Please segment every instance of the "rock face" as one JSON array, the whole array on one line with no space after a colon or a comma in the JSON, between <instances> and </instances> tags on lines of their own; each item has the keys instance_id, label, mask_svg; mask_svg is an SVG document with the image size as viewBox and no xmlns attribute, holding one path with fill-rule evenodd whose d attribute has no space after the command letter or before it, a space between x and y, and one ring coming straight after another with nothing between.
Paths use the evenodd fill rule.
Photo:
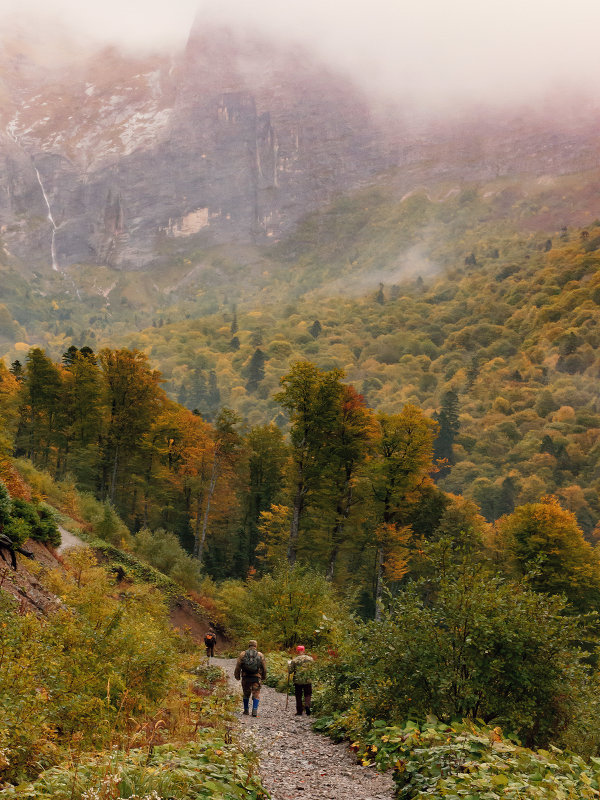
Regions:
<instances>
[{"instance_id":1,"label":"rock face","mask_svg":"<svg viewBox=\"0 0 600 800\"><path fill-rule=\"evenodd\" d=\"M175 61L157 59L150 63L128 60L110 50L90 61L76 81L63 74L48 86L12 87L18 99L11 117L4 120L7 134L0 138L0 221L2 241L9 252L34 266L62 268L75 263L103 264L124 269L139 269L167 254L191 248L195 242L268 241L277 239L303 216L343 190L360 184L391 163L381 130L372 121L366 101L350 82L315 66L304 54L283 52L254 38L238 38L225 30L208 30L194 28L184 54Z\"/></svg>"},{"instance_id":2,"label":"rock face","mask_svg":"<svg viewBox=\"0 0 600 800\"><path fill-rule=\"evenodd\" d=\"M313 62L308 54L229 31L195 25L185 50L176 57L129 57L111 49L85 57L79 54L73 65L49 73L31 62L31 51L0 47L0 156L0 247L26 267L43 271L78 264L104 265L123 270L139 270L215 243L267 243L279 240L306 214L328 203L334 196L364 184L389 167L397 168L397 185L403 193L439 181L478 181L524 174L545 176L598 168L598 109L548 107L546 114L475 113L467 117L420 124L419 130L377 122L368 99L351 81Z\"/></svg>"}]
</instances>

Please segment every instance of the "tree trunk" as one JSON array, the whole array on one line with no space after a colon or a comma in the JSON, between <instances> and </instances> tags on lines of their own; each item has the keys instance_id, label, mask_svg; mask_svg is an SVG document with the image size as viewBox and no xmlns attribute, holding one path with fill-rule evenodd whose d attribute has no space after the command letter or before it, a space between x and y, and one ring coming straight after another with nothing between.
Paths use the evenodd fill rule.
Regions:
<instances>
[{"instance_id":1,"label":"tree trunk","mask_svg":"<svg viewBox=\"0 0 600 800\"><path fill-rule=\"evenodd\" d=\"M196 498L196 516L194 534L194 550L193 554L195 558L199 558L200 548L200 532L201 510L202 500L203 494L202 489L199 489Z\"/></svg>"},{"instance_id":2,"label":"tree trunk","mask_svg":"<svg viewBox=\"0 0 600 800\"><path fill-rule=\"evenodd\" d=\"M118 463L119 447L117 444L115 451L111 481L109 496L111 504L115 505L114 504L114 499L116 486L116 482Z\"/></svg>"},{"instance_id":3,"label":"tree trunk","mask_svg":"<svg viewBox=\"0 0 600 800\"><path fill-rule=\"evenodd\" d=\"M218 450L215 450L210 483L207 498L206 506L204 514L200 539L197 546L197 557L200 563L202 563L209 516L211 503L218 477L219 461Z\"/></svg>"},{"instance_id":4,"label":"tree trunk","mask_svg":"<svg viewBox=\"0 0 600 800\"><path fill-rule=\"evenodd\" d=\"M341 496L339 497L336 512L336 523L333 529L331 538L332 546L330 553L327 574L327 580L333 581L337 559L342 541L345 524L349 515L352 504L352 493L351 472L347 472Z\"/></svg>"},{"instance_id":5,"label":"tree trunk","mask_svg":"<svg viewBox=\"0 0 600 800\"><path fill-rule=\"evenodd\" d=\"M377 567L375 601L375 620L378 621L381 619L382 611L383 577L384 556L383 547L379 547L377 555Z\"/></svg>"},{"instance_id":6,"label":"tree trunk","mask_svg":"<svg viewBox=\"0 0 600 800\"><path fill-rule=\"evenodd\" d=\"M294 498L293 511L290 532L288 543L287 558L290 566L294 566L297 555L297 546L299 535L299 525L304 505L305 491L303 482L299 481L297 485L296 493Z\"/></svg>"}]
</instances>

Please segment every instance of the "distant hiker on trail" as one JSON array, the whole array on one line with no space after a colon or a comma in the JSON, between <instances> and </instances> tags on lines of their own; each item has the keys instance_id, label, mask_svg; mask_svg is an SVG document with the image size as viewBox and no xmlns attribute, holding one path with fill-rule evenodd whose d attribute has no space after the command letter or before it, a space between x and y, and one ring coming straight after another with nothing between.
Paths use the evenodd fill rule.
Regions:
<instances>
[{"instance_id":1,"label":"distant hiker on trail","mask_svg":"<svg viewBox=\"0 0 600 800\"><path fill-rule=\"evenodd\" d=\"M288 673L293 676L296 704L296 716L301 716L304 709L307 715L311 714L312 679L312 672L314 664L313 657L305 653L305 647L302 645L297 645L297 651L298 655L288 662Z\"/></svg>"},{"instance_id":2,"label":"distant hiker on trail","mask_svg":"<svg viewBox=\"0 0 600 800\"><path fill-rule=\"evenodd\" d=\"M252 716L256 717L259 703L261 680L265 680L267 675L266 662L263 654L257 650L257 640L249 640L248 649L240 653L234 671L234 676L236 680L241 680L244 710L243 715L249 715L249 701L251 693L253 698Z\"/></svg>"},{"instance_id":3,"label":"distant hiker on trail","mask_svg":"<svg viewBox=\"0 0 600 800\"><path fill-rule=\"evenodd\" d=\"M206 647L206 652L207 658L214 657L214 650L216 645L217 639L216 634L212 628L209 628L204 638L204 643Z\"/></svg>"}]
</instances>

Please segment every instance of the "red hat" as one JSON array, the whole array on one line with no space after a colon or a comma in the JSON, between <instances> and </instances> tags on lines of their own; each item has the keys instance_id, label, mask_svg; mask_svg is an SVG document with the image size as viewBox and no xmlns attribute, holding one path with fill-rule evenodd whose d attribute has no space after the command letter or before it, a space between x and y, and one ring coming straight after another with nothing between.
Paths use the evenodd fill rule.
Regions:
<instances>
[{"instance_id":1,"label":"red hat","mask_svg":"<svg viewBox=\"0 0 600 800\"><path fill-rule=\"evenodd\" d=\"M297 648L296 647L298 653L302 653L305 652L305 647L302 645L298 645Z\"/></svg>"}]
</instances>

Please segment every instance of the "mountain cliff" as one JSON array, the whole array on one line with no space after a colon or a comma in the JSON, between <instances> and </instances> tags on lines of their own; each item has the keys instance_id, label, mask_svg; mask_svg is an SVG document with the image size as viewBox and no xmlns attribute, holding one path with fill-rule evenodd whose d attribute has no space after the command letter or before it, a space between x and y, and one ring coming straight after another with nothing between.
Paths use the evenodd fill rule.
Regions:
<instances>
[{"instance_id":1,"label":"mountain cliff","mask_svg":"<svg viewBox=\"0 0 600 800\"><path fill-rule=\"evenodd\" d=\"M35 59L36 52L19 38L0 48L0 235L6 259L13 258L21 271L32 269L45 274L79 264L137 271L153 265L168 271L175 261L214 244L268 245L286 238L306 215L329 204L335 197L379 180L382 171L396 169L394 181L399 194L449 181L482 181L525 174L541 177L594 170L598 168L598 108L579 98L551 102L545 108L479 112L419 121L405 109L381 115L374 100L347 78L322 65L302 49L197 22L182 53L129 56L112 47L86 54L74 47L71 62L44 69Z\"/></svg>"},{"instance_id":2,"label":"mountain cliff","mask_svg":"<svg viewBox=\"0 0 600 800\"><path fill-rule=\"evenodd\" d=\"M6 250L20 259L39 267L50 264L57 270L75 263L101 264L120 268L139 269L168 253L184 249L189 240L200 235L209 241L267 241L278 238L306 213L393 163L365 99L350 81L315 65L304 53L284 51L253 37L236 37L228 31L194 27L184 53L175 58L126 58L111 48L88 59L69 75L65 70L44 80L18 69L11 70L3 121L6 132L0 139L0 221Z\"/></svg>"}]
</instances>

